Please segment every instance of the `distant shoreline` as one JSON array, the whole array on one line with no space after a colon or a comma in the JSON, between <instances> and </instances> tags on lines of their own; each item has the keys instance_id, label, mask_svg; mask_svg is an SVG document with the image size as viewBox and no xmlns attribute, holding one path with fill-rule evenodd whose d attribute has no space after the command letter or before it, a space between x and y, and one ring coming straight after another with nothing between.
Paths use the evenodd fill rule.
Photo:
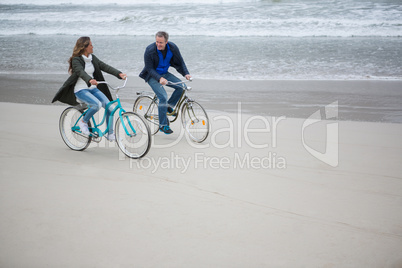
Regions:
<instances>
[{"instance_id":1,"label":"distant shoreline","mask_svg":"<svg viewBox=\"0 0 402 268\"><path fill-rule=\"evenodd\" d=\"M188 95L201 103L205 109L226 112L239 112L239 104L242 113L255 114L267 116L285 116L291 118L307 118L316 111L322 109L331 103L338 102L339 108L339 120L371 122L402 123L402 80L247 80L227 80L195 79L190 85L193 89ZM12 75L0 74L0 101L5 102L52 105L51 101L69 74L61 75ZM151 91L150 87L140 78L129 76L129 81L125 90L120 91L120 98L130 109L136 98L136 91ZM115 78L106 75L106 79L115 84L121 82ZM56 105L62 105L59 101Z\"/></svg>"}]
</instances>

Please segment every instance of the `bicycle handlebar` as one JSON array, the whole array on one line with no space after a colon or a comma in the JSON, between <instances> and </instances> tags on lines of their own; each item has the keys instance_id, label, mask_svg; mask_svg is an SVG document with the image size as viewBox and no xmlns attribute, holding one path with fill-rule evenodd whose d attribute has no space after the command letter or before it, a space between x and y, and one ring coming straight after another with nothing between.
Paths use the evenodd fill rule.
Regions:
<instances>
[{"instance_id":1,"label":"bicycle handlebar","mask_svg":"<svg viewBox=\"0 0 402 268\"><path fill-rule=\"evenodd\" d=\"M186 83L187 81L174 82L168 81L167 85L177 85ZM191 79L187 80L191 82L192 80L192 78L189 78Z\"/></svg>"},{"instance_id":2,"label":"bicycle handlebar","mask_svg":"<svg viewBox=\"0 0 402 268\"><path fill-rule=\"evenodd\" d=\"M116 91L121 89L125 87L128 79L127 76L124 81L124 84L121 86L116 87L112 87L108 82L104 81L99 81L98 84L105 84L112 89Z\"/></svg>"},{"instance_id":3,"label":"bicycle handlebar","mask_svg":"<svg viewBox=\"0 0 402 268\"><path fill-rule=\"evenodd\" d=\"M165 85L177 85L186 83L188 81L183 81L175 82L167 81L169 82ZM193 89L189 86L186 86L186 88L182 87L185 88L183 89L189 91ZM192 78L189 78L191 79L187 80L191 82L192 80Z\"/></svg>"}]
</instances>

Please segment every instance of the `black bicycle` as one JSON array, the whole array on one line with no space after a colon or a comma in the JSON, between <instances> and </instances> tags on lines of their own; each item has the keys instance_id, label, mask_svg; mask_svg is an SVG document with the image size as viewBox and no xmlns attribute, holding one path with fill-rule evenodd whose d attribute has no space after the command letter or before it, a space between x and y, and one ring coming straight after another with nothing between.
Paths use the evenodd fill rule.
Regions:
<instances>
[{"instance_id":1,"label":"black bicycle","mask_svg":"<svg viewBox=\"0 0 402 268\"><path fill-rule=\"evenodd\" d=\"M210 129L209 118L204 108L197 102L187 96L187 92L191 90L191 87L185 86L186 81L182 81L175 83L169 81L167 85L182 85L184 90L177 104L171 113L167 113L169 122L175 122L181 112L181 118L182 124L187 134L192 141L199 143L203 142L208 136ZM133 110L136 114L142 115L149 124L151 134L155 135L159 130L158 103L158 97L152 92L137 92L138 97L134 103Z\"/></svg>"}]
</instances>

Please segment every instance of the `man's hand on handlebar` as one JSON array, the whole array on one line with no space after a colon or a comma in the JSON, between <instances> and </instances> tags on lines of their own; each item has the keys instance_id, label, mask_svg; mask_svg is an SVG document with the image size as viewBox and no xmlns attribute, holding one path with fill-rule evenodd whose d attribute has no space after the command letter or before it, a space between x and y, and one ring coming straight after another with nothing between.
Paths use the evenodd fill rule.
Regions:
<instances>
[{"instance_id":1,"label":"man's hand on handlebar","mask_svg":"<svg viewBox=\"0 0 402 268\"><path fill-rule=\"evenodd\" d=\"M169 83L169 81L162 77L161 77L159 81L159 82L161 85L165 85ZM193 77L189 74L185 75L185 77L187 80L191 80L192 78Z\"/></svg>"},{"instance_id":2,"label":"man's hand on handlebar","mask_svg":"<svg viewBox=\"0 0 402 268\"><path fill-rule=\"evenodd\" d=\"M164 79L166 78L161 77L159 81L160 84L165 85L168 83L168 80Z\"/></svg>"}]
</instances>

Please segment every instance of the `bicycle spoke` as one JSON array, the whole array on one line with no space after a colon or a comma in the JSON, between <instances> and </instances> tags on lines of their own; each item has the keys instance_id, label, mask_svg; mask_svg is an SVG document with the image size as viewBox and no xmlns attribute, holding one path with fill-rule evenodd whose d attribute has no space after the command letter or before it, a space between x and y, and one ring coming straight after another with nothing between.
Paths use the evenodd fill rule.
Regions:
<instances>
[{"instance_id":1,"label":"bicycle spoke","mask_svg":"<svg viewBox=\"0 0 402 268\"><path fill-rule=\"evenodd\" d=\"M115 128L116 130L116 140L119 147L124 154L131 158L140 158L147 154L150 148L151 144L151 139L149 128L143 119L138 115L131 112L127 112L117 119Z\"/></svg>"},{"instance_id":2,"label":"bicycle spoke","mask_svg":"<svg viewBox=\"0 0 402 268\"><path fill-rule=\"evenodd\" d=\"M82 134L80 129L77 124L81 117L81 112L73 107L69 107L63 111L60 117L59 124L59 128L61 136L66 145L73 150L81 151L86 149L89 145L93 137Z\"/></svg>"},{"instance_id":3,"label":"bicycle spoke","mask_svg":"<svg viewBox=\"0 0 402 268\"><path fill-rule=\"evenodd\" d=\"M142 96L136 99L133 107L133 111L144 118L148 124L151 134L153 135L157 133L159 129L159 120L158 113L157 100L152 99L151 97L146 96Z\"/></svg>"},{"instance_id":4,"label":"bicycle spoke","mask_svg":"<svg viewBox=\"0 0 402 268\"><path fill-rule=\"evenodd\" d=\"M184 103L182 110L182 122L185 129L191 140L199 143L204 141L207 137L209 133L209 120L207 115L205 111L201 105L194 101Z\"/></svg>"}]
</instances>

